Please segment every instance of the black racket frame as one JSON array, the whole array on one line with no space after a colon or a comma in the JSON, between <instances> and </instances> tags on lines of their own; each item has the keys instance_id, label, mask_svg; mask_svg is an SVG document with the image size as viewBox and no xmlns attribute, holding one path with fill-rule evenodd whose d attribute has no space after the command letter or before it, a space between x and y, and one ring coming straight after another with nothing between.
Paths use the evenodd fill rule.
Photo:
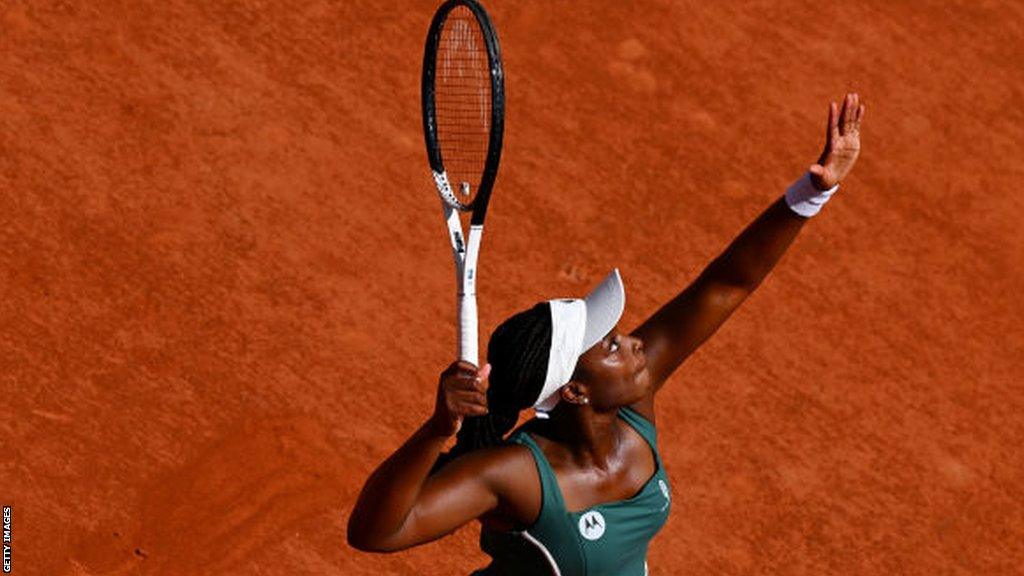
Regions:
<instances>
[{"instance_id":1,"label":"black racket frame","mask_svg":"<svg viewBox=\"0 0 1024 576\"><path fill-rule=\"evenodd\" d=\"M480 3L474 0L448 0L437 9L427 35L422 72L421 89L424 135L429 162L433 171L440 173L445 172L442 152L438 140L435 103L435 69L437 52L443 27L449 13L458 6L465 6L473 13L481 29L488 55L491 85L491 118L488 151L480 185L470 206L472 213L470 225L479 225L483 223L500 160L503 138L505 93L504 88L504 72L497 35L489 16Z\"/></svg>"}]
</instances>

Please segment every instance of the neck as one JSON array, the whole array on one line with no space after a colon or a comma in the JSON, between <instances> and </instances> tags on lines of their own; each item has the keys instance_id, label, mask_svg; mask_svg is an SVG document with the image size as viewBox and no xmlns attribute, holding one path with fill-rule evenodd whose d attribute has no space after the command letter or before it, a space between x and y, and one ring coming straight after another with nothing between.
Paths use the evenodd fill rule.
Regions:
<instances>
[{"instance_id":1,"label":"neck","mask_svg":"<svg viewBox=\"0 0 1024 576\"><path fill-rule=\"evenodd\" d=\"M618 424L617 410L609 412L596 412L589 406L581 406L563 403L559 404L551 414L550 423L550 432L554 440L568 448L574 461L581 466L603 468L607 468L618 451L621 440L621 428Z\"/></svg>"}]
</instances>

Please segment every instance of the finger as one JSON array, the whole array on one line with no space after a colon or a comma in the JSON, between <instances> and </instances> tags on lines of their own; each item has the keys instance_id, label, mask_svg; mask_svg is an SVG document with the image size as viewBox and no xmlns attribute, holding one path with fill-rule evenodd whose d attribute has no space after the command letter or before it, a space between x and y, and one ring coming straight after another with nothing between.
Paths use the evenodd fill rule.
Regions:
<instances>
[{"instance_id":1,"label":"finger","mask_svg":"<svg viewBox=\"0 0 1024 576\"><path fill-rule=\"evenodd\" d=\"M469 373L475 374L479 368L471 362L460 360L457 362L460 372Z\"/></svg>"},{"instance_id":2,"label":"finger","mask_svg":"<svg viewBox=\"0 0 1024 576\"><path fill-rule=\"evenodd\" d=\"M836 102L830 102L829 111L829 123L826 144L827 149L833 141L839 137L838 118L838 108Z\"/></svg>"},{"instance_id":3,"label":"finger","mask_svg":"<svg viewBox=\"0 0 1024 576\"><path fill-rule=\"evenodd\" d=\"M849 132L852 131L854 124L857 106L858 97L856 93L852 93L848 95L848 108L845 115L845 124L846 122L845 132Z\"/></svg>"},{"instance_id":4,"label":"finger","mask_svg":"<svg viewBox=\"0 0 1024 576\"><path fill-rule=\"evenodd\" d=\"M475 374L476 368L473 364L460 360L455 360L442 372L442 376L460 375L469 374Z\"/></svg>"},{"instance_id":5,"label":"finger","mask_svg":"<svg viewBox=\"0 0 1024 576\"><path fill-rule=\"evenodd\" d=\"M485 393L489 386L489 380L488 380L491 368L490 364L486 364L479 372L478 370L475 381L475 389Z\"/></svg>"},{"instance_id":6,"label":"finger","mask_svg":"<svg viewBox=\"0 0 1024 576\"><path fill-rule=\"evenodd\" d=\"M477 368L471 364L463 361L459 361L443 374L448 378L453 378L470 381L476 379L477 372Z\"/></svg>"},{"instance_id":7,"label":"finger","mask_svg":"<svg viewBox=\"0 0 1024 576\"><path fill-rule=\"evenodd\" d=\"M861 104L858 109L857 113L856 122L857 129L859 130L860 125L863 118L866 107L865 105Z\"/></svg>"},{"instance_id":8,"label":"finger","mask_svg":"<svg viewBox=\"0 0 1024 576\"><path fill-rule=\"evenodd\" d=\"M477 378L482 380L486 380L489 376L491 369L491 365L488 363L478 370L476 374Z\"/></svg>"},{"instance_id":9,"label":"finger","mask_svg":"<svg viewBox=\"0 0 1024 576\"><path fill-rule=\"evenodd\" d=\"M467 416L479 416L487 414L489 411L487 406L483 404L467 402L453 402L447 407L450 414L454 417L461 418Z\"/></svg>"},{"instance_id":10,"label":"finger","mask_svg":"<svg viewBox=\"0 0 1024 576\"><path fill-rule=\"evenodd\" d=\"M475 381L476 381L475 372L458 370L453 372L446 371L446 372L442 374L442 382L449 386L464 387L472 387Z\"/></svg>"},{"instance_id":11,"label":"finger","mask_svg":"<svg viewBox=\"0 0 1024 576\"><path fill-rule=\"evenodd\" d=\"M830 101L828 112L828 117L826 127L826 145L831 139L832 129L834 122L833 104Z\"/></svg>"},{"instance_id":12,"label":"finger","mask_svg":"<svg viewBox=\"0 0 1024 576\"><path fill-rule=\"evenodd\" d=\"M479 389L479 384L476 379L466 376L462 376L449 379L446 387L452 394L461 393L482 393L483 391Z\"/></svg>"},{"instance_id":13,"label":"finger","mask_svg":"<svg viewBox=\"0 0 1024 576\"><path fill-rule=\"evenodd\" d=\"M476 404L486 406L487 404L487 398L486 394L475 390L460 390L451 392L450 399L457 404Z\"/></svg>"},{"instance_id":14,"label":"finger","mask_svg":"<svg viewBox=\"0 0 1024 576\"><path fill-rule=\"evenodd\" d=\"M853 121L850 129L851 133L855 135L859 135L861 123L862 112L863 106L858 104L853 113Z\"/></svg>"},{"instance_id":15,"label":"finger","mask_svg":"<svg viewBox=\"0 0 1024 576\"><path fill-rule=\"evenodd\" d=\"M487 394L480 392L474 392L467 397L467 401L473 404L482 406L487 407L488 403Z\"/></svg>"},{"instance_id":16,"label":"finger","mask_svg":"<svg viewBox=\"0 0 1024 576\"><path fill-rule=\"evenodd\" d=\"M839 127L839 136L846 134L847 124L847 118L849 107L850 96L848 93L844 98L840 111L838 123Z\"/></svg>"},{"instance_id":17,"label":"finger","mask_svg":"<svg viewBox=\"0 0 1024 576\"><path fill-rule=\"evenodd\" d=\"M488 411L489 407L485 396L481 396L480 398L475 398L471 401L467 401L464 405L469 410L481 410L485 413Z\"/></svg>"},{"instance_id":18,"label":"finger","mask_svg":"<svg viewBox=\"0 0 1024 576\"><path fill-rule=\"evenodd\" d=\"M450 394L447 398L447 402L452 411L456 413L464 413L470 407L481 407L487 410L488 404L486 394L473 391L462 391Z\"/></svg>"}]
</instances>

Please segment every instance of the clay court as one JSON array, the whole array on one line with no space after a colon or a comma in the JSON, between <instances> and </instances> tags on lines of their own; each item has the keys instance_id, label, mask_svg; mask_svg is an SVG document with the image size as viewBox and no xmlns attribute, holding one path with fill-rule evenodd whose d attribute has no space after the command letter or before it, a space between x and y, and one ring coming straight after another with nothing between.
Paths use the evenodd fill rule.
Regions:
<instances>
[{"instance_id":1,"label":"clay court","mask_svg":"<svg viewBox=\"0 0 1024 576\"><path fill-rule=\"evenodd\" d=\"M440 371L455 357L454 267L424 149L418 96L423 39L435 2L197 1L76 3L12 1L0 7L0 502L11 507L14 575L460 575L484 565L476 525L409 552L383 556L355 552L344 541L347 517L367 474L430 414ZM867 107L859 165L755 294L670 380L657 404L661 453L673 485L673 513L649 552L652 575L727 574L1017 574L1024 559L1024 194L1024 68L1024 6L1012 1L846 2L555 2L486 0L502 41L508 99L504 150L482 249L478 284L482 340L507 315L547 298L581 295L617 265L628 288L623 328L630 329L683 287L818 157L829 100L856 90Z\"/></svg>"}]
</instances>

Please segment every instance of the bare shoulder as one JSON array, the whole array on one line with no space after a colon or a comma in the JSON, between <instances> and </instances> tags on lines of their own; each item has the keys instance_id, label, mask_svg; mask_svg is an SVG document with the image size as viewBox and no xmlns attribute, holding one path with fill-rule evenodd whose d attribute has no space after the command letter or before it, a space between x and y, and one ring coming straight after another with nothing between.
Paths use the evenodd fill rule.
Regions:
<instances>
[{"instance_id":1,"label":"bare shoulder","mask_svg":"<svg viewBox=\"0 0 1024 576\"><path fill-rule=\"evenodd\" d=\"M539 475L532 455L527 447L512 443L479 449L460 456L446 464L434 473L432 480L443 483L456 482L460 479L472 478L474 482L481 482L487 485L499 498L514 497L514 492L524 484L529 484L531 477L536 478L539 486Z\"/></svg>"},{"instance_id":2,"label":"bare shoulder","mask_svg":"<svg viewBox=\"0 0 1024 576\"><path fill-rule=\"evenodd\" d=\"M499 446L491 447L475 451L465 456L467 458L475 458L479 459L481 466L486 468L486 476L498 483L504 483L512 477L511 479L521 478L523 474L528 474L532 471L536 476L536 468L533 457L529 449L525 446L513 443L509 443Z\"/></svg>"},{"instance_id":3,"label":"bare shoulder","mask_svg":"<svg viewBox=\"0 0 1024 576\"><path fill-rule=\"evenodd\" d=\"M481 476L498 498L498 507L481 520L491 528L504 529L523 528L533 524L540 512L542 497L540 477L533 455L527 447L519 444L510 443L505 445L477 450L457 459Z\"/></svg>"}]
</instances>

